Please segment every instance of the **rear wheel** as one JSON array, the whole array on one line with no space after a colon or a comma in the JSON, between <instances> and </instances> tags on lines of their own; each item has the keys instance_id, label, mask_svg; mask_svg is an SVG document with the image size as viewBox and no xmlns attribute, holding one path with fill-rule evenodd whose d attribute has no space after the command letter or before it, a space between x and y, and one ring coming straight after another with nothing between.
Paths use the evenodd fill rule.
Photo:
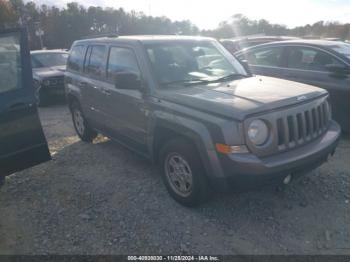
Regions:
<instances>
[{"instance_id":1,"label":"rear wheel","mask_svg":"<svg viewBox=\"0 0 350 262\"><path fill-rule=\"evenodd\" d=\"M78 103L74 101L71 106L72 119L76 132L82 141L87 142L92 142L95 137L96 139L97 134L98 133L91 128L90 128L83 114L79 104Z\"/></svg>"},{"instance_id":2,"label":"rear wheel","mask_svg":"<svg viewBox=\"0 0 350 262\"><path fill-rule=\"evenodd\" d=\"M208 196L208 185L206 175L197 151L192 143L180 138L169 141L161 150L160 155L160 168L163 176L163 180L170 195L179 203L186 206L196 206L204 202Z\"/></svg>"}]
</instances>

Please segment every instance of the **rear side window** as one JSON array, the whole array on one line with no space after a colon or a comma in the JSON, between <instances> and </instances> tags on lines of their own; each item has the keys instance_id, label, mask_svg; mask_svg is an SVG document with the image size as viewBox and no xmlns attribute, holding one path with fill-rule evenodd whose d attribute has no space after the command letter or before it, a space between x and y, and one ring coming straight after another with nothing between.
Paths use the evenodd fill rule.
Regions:
<instances>
[{"instance_id":1,"label":"rear side window","mask_svg":"<svg viewBox=\"0 0 350 262\"><path fill-rule=\"evenodd\" d=\"M91 52L89 56L89 58L86 64L85 72L95 77L103 77L105 76L106 64L106 46L98 45L94 46L91 46Z\"/></svg>"},{"instance_id":2,"label":"rear side window","mask_svg":"<svg viewBox=\"0 0 350 262\"><path fill-rule=\"evenodd\" d=\"M127 48L113 47L111 47L110 52L108 63L108 68L107 70L109 79L114 79L116 78L118 74L125 73L133 73L139 76L140 75L140 71L138 65L137 60L133 51Z\"/></svg>"},{"instance_id":3,"label":"rear side window","mask_svg":"<svg viewBox=\"0 0 350 262\"><path fill-rule=\"evenodd\" d=\"M276 67L280 66L280 65L283 49L282 47L272 47L268 48L265 48L251 51L239 57L243 60L245 59L247 60L249 64L253 65L266 66L272 66Z\"/></svg>"},{"instance_id":4,"label":"rear side window","mask_svg":"<svg viewBox=\"0 0 350 262\"><path fill-rule=\"evenodd\" d=\"M83 64L85 55L85 46L84 46L78 45L80 46L74 46L72 50L71 51L67 64L68 69L75 71L82 71Z\"/></svg>"}]
</instances>

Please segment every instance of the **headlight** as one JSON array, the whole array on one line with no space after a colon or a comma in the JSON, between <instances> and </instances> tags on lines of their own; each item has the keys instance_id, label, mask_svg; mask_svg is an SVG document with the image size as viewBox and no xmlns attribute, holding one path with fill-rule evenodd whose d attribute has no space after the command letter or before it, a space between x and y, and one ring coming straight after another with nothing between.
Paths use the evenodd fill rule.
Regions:
<instances>
[{"instance_id":1,"label":"headlight","mask_svg":"<svg viewBox=\"0 0 350 262\"><path fill-rule=\"evenodd\" d=\"M269 136L269 129L265 122L263 120L257 119L259 120L253 120L250 124L248 128L248 136L252 143L255 145L259 146L265 143L267 140Z\"/></svg>"}]
</instances>

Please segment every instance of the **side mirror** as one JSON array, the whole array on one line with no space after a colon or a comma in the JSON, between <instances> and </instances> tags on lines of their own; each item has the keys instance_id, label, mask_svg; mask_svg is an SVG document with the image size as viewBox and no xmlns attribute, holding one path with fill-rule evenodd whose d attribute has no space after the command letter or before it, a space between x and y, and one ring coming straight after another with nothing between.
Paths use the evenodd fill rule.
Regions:
<instances>
[{"instance_id":1,"label":"side mirror","mask_svg":"<svg viewBox=\"0 0 350 262\"><path fill-rule=\"evenodd\" d=\"M125 73L120 73L115 75L114 78L114 83L116 88L119 89L129 89L133 90L137 89L141 89L141 82L138 75L134 73L128 72L123 72Z\"/></svg>"},{"instance_id":2,"label":"side mirror","mask_svg":"<svg viewBox=\"0 0 350 262\"><path fill-rule=\"evenodd\" d=\"M329 65L325 65L325 67L329 72L339 75L345 75L350 73L350 68L344 65L336 64L327 64Z\"/></svg>"}]
</instances>

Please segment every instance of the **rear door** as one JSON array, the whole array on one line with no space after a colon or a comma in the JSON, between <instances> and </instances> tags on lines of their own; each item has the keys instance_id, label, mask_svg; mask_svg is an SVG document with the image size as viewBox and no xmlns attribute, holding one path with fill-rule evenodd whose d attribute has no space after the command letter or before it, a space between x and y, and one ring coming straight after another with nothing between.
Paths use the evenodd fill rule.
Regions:
<instances>
[{"instance_id":1,"label":"rear door","mask_svg":"<svg viewBox=\"0 0 350 262\"><path fill-rule=\"evenodd\" d=\"M51 159L47 144L39 118L35 102L32 74L27 38L27 32L23 29L0 31L0 176L5 176Z\"/></svg>"},{"instance_id":2,"label":"rear door","mask_svg":"<svg viewBox=\"0 0 350 262\"><path fill-rule=\"evenodd\" d=\"M84 73L83 82L84 86L82 90L83 98L85 105L89 107L87 110L90 110L87 116L89 120L95 127L99 129L103 129L106 121L106 115L103 109L104 107L105 99L102 86L105 79L106 73L107 46L103 45L91 45L88 47L84 66Z\"/></svg>"},{"instance_id":3,"label":"rear door","mask_svg":"<svg viewBox=\"0 0 350 262\"><path fill-rule=\"evenodd\" d=\"M278 46L267 46L269 47L255 48L251 50L248 50L238 55L239 60L246 60L249 65L251 72L258 75L263 75L280 78L283 78L284 70L283 66L285 62L284 56L285 58L284 47Z\"/></svg>"}]
</instances>

